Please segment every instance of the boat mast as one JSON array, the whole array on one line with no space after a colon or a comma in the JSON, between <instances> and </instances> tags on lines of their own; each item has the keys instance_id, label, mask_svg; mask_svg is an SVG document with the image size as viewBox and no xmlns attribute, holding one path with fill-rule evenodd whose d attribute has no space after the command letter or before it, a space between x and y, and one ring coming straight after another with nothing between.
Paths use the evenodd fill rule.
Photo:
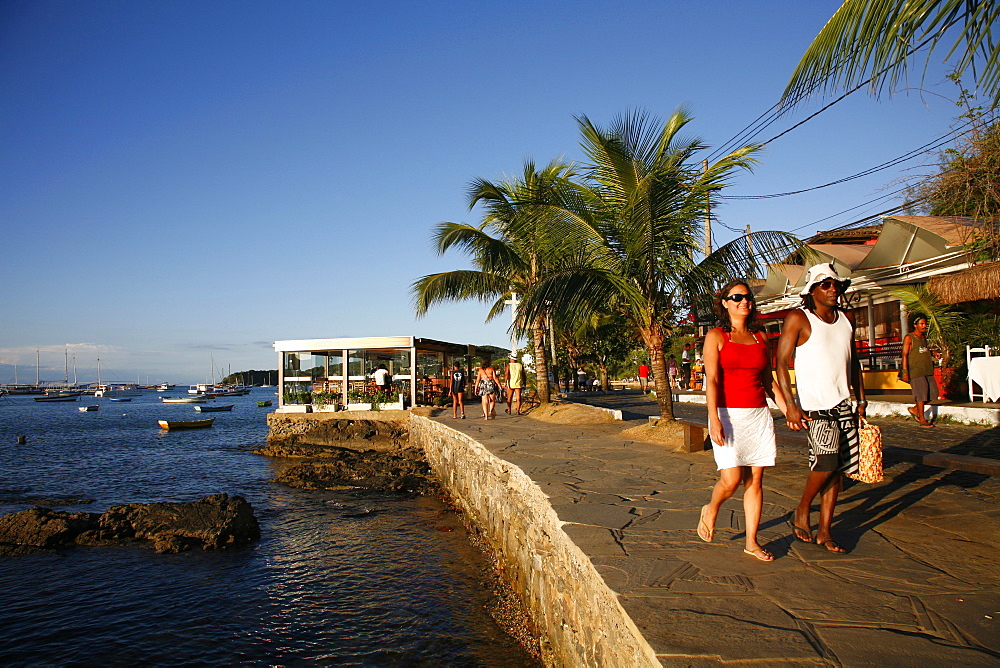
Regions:
<instances>
[{"instance_id":1,"label":"boat mast","mask_svg":"<svg viewBox=\"0 0 1000 668\"><path fill-rule=\"evenodd\" d=\"M98 389L100 389L101 383L101 376L100 369L101 371L100 363L100 359L98 356L97 361L97 379Z\"/></svg>"},{"instance_id":2,"label":"boat mast","mask_svg":"<svg viewBox=\"0 0 1000 668\"><path fill-rule=\"evenodd\" d=\"M40 386L40 380L39 369L40 371L39 362L39 349L36 349L36 381L35 383L36 387Z\"/></svg>"},{"instance_id":3,"label":"boat mast","mask_svg":"<svg viewBox=\"0 0 1000 668\"><path fill-rule=\"evenodd\" d=\"M68 385L68 347L64 351L65 360L64 377L64 385Z\"/></svg>"},{"instance_id":4,"label":"boat mast","mask_svg":"<svg viewBox=\"0 0 1000 668\"><path fill-rule=\"evenodd\" d=\"M73 358L74 368L74 386L78 386L77 369L75 354L74 354Z\"/></svg>"}]
</instances>

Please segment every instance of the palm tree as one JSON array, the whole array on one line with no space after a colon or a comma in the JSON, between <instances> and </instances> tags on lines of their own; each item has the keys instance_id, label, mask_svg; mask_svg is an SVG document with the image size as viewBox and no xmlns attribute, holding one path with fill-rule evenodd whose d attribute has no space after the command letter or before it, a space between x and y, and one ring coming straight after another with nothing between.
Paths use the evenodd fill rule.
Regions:
<instances>
[{"instance_id":1,"label":"palm tree","mask_svg":"<svg viewBox=\"0 0 1000 668\"><path fill-rule=\"evenodd\" d=\"M534 287L559 260L562 243L550 237L553 227L542 224L549 201L562 201L559 190L575 187L570 180L573 168L554 161L540 171L530 161L525 164L521 178L495 183L477 178L471 185L469 193L470 209L481 203L486 209L483 222L479 227L459 223L441 222L433 234L439 255L454 247L470 255L475 268L431 274L418 279L412 286L418 316L423 316L434 303L476 299L492 304L485 320L489 321L502 313L507 299L513 294L530 295ZM539 402L548 403L550 399L545 344L546 314L543 308L527 318L519 307L515 327L518 333L529 332L532 338Z\"/></svg>"},{"instance_id":2,"label":"palm tree","mask_svg":"<svg viewBox=\"0 0 1000 668\"><path fill-rule=\"evenodd\" d=\"M945 57L953 60L956 76L971 67L983 94L993 98L993 105L1000 103L1000 45L992 36L993 27L1000 24L1000 4L993 0L845 0L807 49L782 97L783 104L794 104L806 98L816 89L850 88L870 83L870 91L877 96L888 82L891 91L896 89L899 81L906 76L912 55L926 47L925 73L932 53L950 35L956 36Z\"/></svg>"},{"instance_id":3,"label":"palm tree","mask_svg":"<svg viewBox=\"0 0 1000 668\"><path fill-rule=\"evenodd\" d=\"M950 358L950 352L947 342L950 337L962 323L962 317L946 304L925 285L902 286L891 291L891 295L900 301L911 316L922 315L928 319L928 327L927 338L933 343L937 345L944 359L944 365L947 366Z\"/></svg>"},{"instance_id":4,"label":"palm tree","mask_svg":"<svg viewBox=\"0 0 1000 668\"><path fill-rule=\"evenodd\" d=\"M578 118L583 148L590 161L589 188L577 197L572 189L562 204L564 215L545 218L557 227L561 238L573 240L576 263L565 261L541 279L525 302L525 314L531 318L547 303L555 304L563 317L585 320L596 312L616 311L637 332L648 351L662 417L673 420L664 346L681 316L688 311L694 296L710 292L732 274L746 276L764 263L786 256L794 245L784 233L756 233L752 246L745 241L728 244L698 265L693 258L703 236L702 224L713 197L738 170L751 168L758 147L748 146L730 153L702 171L695 156L704 146L698 139L682 138L680 133L692 118L679 109L661 126L642 113L626 113L615 120L607 131L598 127L585 117Z\"/></svg>"}]
</instances>

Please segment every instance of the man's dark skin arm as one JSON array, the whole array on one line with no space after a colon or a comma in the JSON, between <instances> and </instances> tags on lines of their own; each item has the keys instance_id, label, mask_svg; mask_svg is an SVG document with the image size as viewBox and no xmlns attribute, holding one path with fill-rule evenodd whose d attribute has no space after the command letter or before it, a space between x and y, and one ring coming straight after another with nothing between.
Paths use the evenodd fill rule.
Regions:
<instances>
[{"instance_id":1,"label":"man's dark skin arm","mask_svg":"<svg viewBox=\"0 0 1000 668\"><path fill-rule=\"evenodd\" d=\"M785 414L788 426L792 430L797 431L808 427L809 418L803 413L791 388L789 365L797 346L808 340L811 330L807 317L801 310L794 310L785 318L779 340L777 352L777 383L785 399L786 407Z\"/></svg>"},{"instance_id":2,"label":"man's dark skin arm","mask_svg":"<svg viewBox=\"0 0 1000 668\"><path fill-rule=\"evenodd\" d=\"M854 342L854 322L852 317L845 312L843 312L851 324L852 328L851 353L850 364L850 376L852 388L857 401L857 409L859 417L865 417L867 404L863 381L863 372L857 352L857 348Z\"/></svg>"}]
</instances>

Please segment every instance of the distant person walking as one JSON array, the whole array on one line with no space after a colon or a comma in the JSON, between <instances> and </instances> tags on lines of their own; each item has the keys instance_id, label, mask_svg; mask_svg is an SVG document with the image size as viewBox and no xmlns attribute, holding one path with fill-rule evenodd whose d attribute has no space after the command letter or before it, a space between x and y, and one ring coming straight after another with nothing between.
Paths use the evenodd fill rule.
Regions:
<instances>
[{"instance_id":1,"label":"distant person walking","mask_svg":"<svg viewBox=\"0 0 1000 668\"><path fill-rule=\"evenodd\" d=\"M452 398L453 412L453 418L458 418L459 407L461 410L461 418L466 419L464 399L464 395L466 382L466 372L456 360L453 364L450 376L449 394Z\"/></svg>"},{"instance_id":2,"label":"distant person walking","mask_svg":"<svg viewBox=\"0 0 1000 668\"><path fill-rule=\"evenodd\" d=\"M505 375L505 383L507 387L507 406L505 413L513 413L517 415L521 415L521 407L522 393L524 385L524 368L522 363L518 359L516 354L512 354Z\"/></svg>"},{"instance_id":3,"label":"distant person walking","mask_svg":"<svg viewBox=\"0 0 1000 668\"><path fill-rule=\"evenodd\" d=\"M677 383L678 367L675 357L676 356L671 354L668 359L667 368L668 377L670 389L677 389L678 385Z\"/></svg>"},{"instance_id":4,"label":"distant person walking","mask_svg":"<svg viewBox=\"0 0 1000 668\"><path fill-rule=\"evenodd\" d=\"M689 389L691 376L691 353L692 343L686 343L683 348L681 354L681 371L680 384L683 389Z\"/></svg>"},{"instance_id":5,"label":"distant person walking","mask_svg":"<svg viewBox=\"0 0 1000 668\"><path fill-rule=\"evenodd\" d=\"M928 327L927 316L917 315L913 322L914 331L906 336L903 341L902 358L903 380L910 384L913 397L916 405L908 409L922 427L935 427L926 419L925 405L938 399L938 388L934 375L934 360L926 338Z\"/></svg>"},{"instance_id":6,"label":"distant person walking","mask_svg":"<svg viewBox=\"0 0 1000 668\"><path fill-rule=\"evenodd\" d=\"M579 391L587 391L587 384L588 376L586 371L581 367L576 371L577 387Z\"/></svg>"},{"instance_id":7,"label":"distant person walking","mask_svg":"<svg viewBox=\"0 0 1000 668\"><path fill-rule=\"evenodd\" d=\"M761 561L772 561L775 556L760 545L757 539L763 501L762 483L764 468L775 465L776 445L773 421L767 402L770 396L784 412L786 406L782 391L773 385L768 348L762 334L752 293L747 283L737 280L724 286L715 300L721 325L706 334L703 352L710 436L713 444L713 452L720 476L713 489L711 501L701 510L697 532L702 541L713 542L716 519L721 505L733 495L742 483L745 520L745 552Z\"/></svg>"},{"instance_id":8,"label":"distant person walking","mask_svg":"<svg viewBox=\"0 0 1000 668\"><path fill-rule=\"evenodd\" d=\"M648 391L650 372L650 368L645 361L638 367L638 375L641 391L644 393Z\"/></svg>"},{"instance_id":9,"label":"distant person walking","mask_svg":"<svg viewBox=\"0 0 1000 668\"><path fill-rule=\"evenodd\" d=\"M805 285L800 294L804 300L802 308L790 312L784 321L777 351L777 382L787 399L786 416L788 427L795 431L807 429L809 450L809 472L800 502L793 515L792 526L795 538L804 542L814 542L831 552L842 553L847 551L832 538L831 525L844 473L855 473L859 467L858 418L865 415L866 403L860 365L854 347L854 326L847 313L837 305L851 281L840 278L833 263L815 265L808 270ZM821 497L818 529L814 539L810 521L812 503L818 493ZM793 358L796 372L797 403L792 397L789 368ZM857 411L850 405L851 386L857 399Z\"/></svg>"},{"instance_id":10,"label":"distant person walking","mask_svg":"<svg viewBox=\"0 0 1000 668\"><path fill-rule=\"evenodd\" d=\"M477 373L476 384L476 390L482 400L484 419L488 420L496 417L495 412L495 406L497 397L500 391L500 383L495 370L490 361L485 361Z\"/></svg>"}]
</instances>

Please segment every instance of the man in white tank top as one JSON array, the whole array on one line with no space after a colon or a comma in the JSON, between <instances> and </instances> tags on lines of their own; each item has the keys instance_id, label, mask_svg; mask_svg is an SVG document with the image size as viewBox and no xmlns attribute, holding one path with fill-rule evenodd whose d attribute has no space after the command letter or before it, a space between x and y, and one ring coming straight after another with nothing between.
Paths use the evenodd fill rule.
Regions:
<instances>
[{"instance_id":1,"label":"man in white tank top","mask_svg":"<svg viewBox=\"0 0 1000 668\"><path fill-rule=\"evenodd\" d=\"M856 472L858 465L857 418L864 415L866 404L860 365L854 348L854 326L847 313L838 307L838 301L851 282L839 276L833 263L816 265L810 268L802 292L803 308L789 313L784 322L777 352L777 381L786 398L792 397L789 366L794 356L796 377L797 399L787 401L786 419L790 430L808 430L810 472L799 504L793 516L792 527L796 539L817 544L832 552L847 552L831 536L831 526L835 507L842 484L842 474ZM812 501L820 494L820 513L817 533L814 540L811 530L810 517ZM850 397L852 386L857 400L857 413L851 404Z\"/></svg>"}]
</instances>

